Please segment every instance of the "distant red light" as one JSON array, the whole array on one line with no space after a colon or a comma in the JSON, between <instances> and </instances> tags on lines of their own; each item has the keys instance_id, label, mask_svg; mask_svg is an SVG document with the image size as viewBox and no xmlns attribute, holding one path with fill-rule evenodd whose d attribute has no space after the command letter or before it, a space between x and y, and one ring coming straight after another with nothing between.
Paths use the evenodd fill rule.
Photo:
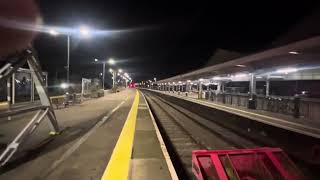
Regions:
<instances>
[{"instance_id":1,"label":"distant red light","mask_svg":"<svg viewBox=\"0 0 320 180\"><path fill-rule=\"evenodd\" d=\"M132 83L129 84L129 88L135 88L136 86L136 84L132 82Z\"/></svg>"}]
</instances>

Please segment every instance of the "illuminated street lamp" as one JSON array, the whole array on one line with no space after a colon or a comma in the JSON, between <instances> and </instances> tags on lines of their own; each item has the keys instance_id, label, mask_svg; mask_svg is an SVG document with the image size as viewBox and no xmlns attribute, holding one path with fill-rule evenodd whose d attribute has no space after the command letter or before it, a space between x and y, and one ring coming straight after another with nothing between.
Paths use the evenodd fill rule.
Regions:
<instances>
[{"instance_id":1,"label":"illuminated street lamp","mask_svg":"<svg viewBox=\"0 0 320 180\"><path fill-rule=\"evenodd\" d=\"M91 36L91 32L89 28L85 26L81 26L79 29L79 32L81 36L86 37L86 38Z\"/></svg>"},{"instance_id":2,"label":"illuminated street lamp","mask_svg":"<svg viewBox=\"0 0 320 180\"><path fill-rule=\"evenodd\" d=\"M104 60L103 63L103 72L99 74L102 76L102 89L104 90L105 76L105 66L106 62ZM100 61L99 60L95 58L94 61L96 62Z\"/></svg>"},{"instance_id":3,"label":"illuminated street lamp","mask_svg":"<svg viewBox=\"0 0 320 180\"><path fill-rule=\"evenodd\" d=\"M56 36L60 34L66 35L67 37L67 67L66 65L67 73L67 82L69 85L70 81L69 77L70 75L70 36L74 34L68 33L61 33L58 31L54 29L49 29L48 33L51 35ZM80 26L79 30L78 28L78 33L76 35L80 36L78 37L83 37L87 38L91 36L91 31L88 27L84 26Z\"/></svg>"},{"instance_id":4,"label":"illuminated street lamp","mask_svg":"<svg viewBox=\"0 0 320 180\"><path fill-rule=\"evenodd\" d=\"M108 60L108 64L113 65L116 63L114 59L111 58Z\"/></svg>"},{"instance_id":5,"label":"illuminated street lamp","mask_svg":"<svg viewBox=\"0 0 320 180\"><path fill-rule=\"evenodd\" d=\"M51 29L50 31L49 29L49 34L53 35L54 36L60 35L59 34L55 29Z\"/></svg>"},{"instance_id":6,"label":"illuminated street lamp","mask_svg":"<svg viewBox=\"0 0 320 180\"><path fill-rule=\"evenodd\" d=\"M65 89L69 87L69 84L65 83L61 83L60 87L63 89Z\"/></svg>"}]
</instances>

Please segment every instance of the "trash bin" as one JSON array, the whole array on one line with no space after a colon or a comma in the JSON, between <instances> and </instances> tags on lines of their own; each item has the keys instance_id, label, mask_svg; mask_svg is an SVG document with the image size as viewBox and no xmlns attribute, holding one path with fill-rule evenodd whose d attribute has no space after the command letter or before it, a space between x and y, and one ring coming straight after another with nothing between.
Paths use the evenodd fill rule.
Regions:
<instances>
[{"instance_id":1,"label":"trash bin","mask_svg":"<svg viewBox=\"0 0 320 180\"><path fill-rule=\"evenodd\" d=\"M295 95L293 102L294 104L293 114L294 118L299 118L300 116L300 103L301 97L300 99L299 95Z\"/></svg>"},{"instance_id":2,"label":"trash bin","mask_svg":"<svg viewBox=\"0 0 320 180\"><path fill-rule=\"evenodd\" d=\"M251 109L256 109L257 104L256 103L256 99L257 99L256 95L252 95L252 96L248 101L248 108Z\"/></svg>"}]
</instances>

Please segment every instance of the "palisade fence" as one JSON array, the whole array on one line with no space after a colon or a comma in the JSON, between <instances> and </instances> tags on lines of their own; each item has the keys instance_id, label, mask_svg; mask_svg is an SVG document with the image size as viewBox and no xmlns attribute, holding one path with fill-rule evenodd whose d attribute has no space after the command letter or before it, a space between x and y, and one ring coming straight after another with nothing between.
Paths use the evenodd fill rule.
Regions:
<instances>
[{"instance_id":1,"label":"palisade fence","mask_svg":"<svg viewBox=\"0 0 320 180\"><path fill-rule=\"evenodd\" d=\"M261 95L257 95L257 104L256 106L257 110L261 110L278 113L288 115L294 115L294 97L284 96L268 96L268 97ZM248 107L249 95L240 93L236 94L227 93L221 94L217 94L213 92L206 92L205 98L208 100L219 103L228 104L233 106ZM309 98L301 97L299 103L300 117L315 121L320 123L320 99L314 98Z\"/></svg>"}]
</instances>

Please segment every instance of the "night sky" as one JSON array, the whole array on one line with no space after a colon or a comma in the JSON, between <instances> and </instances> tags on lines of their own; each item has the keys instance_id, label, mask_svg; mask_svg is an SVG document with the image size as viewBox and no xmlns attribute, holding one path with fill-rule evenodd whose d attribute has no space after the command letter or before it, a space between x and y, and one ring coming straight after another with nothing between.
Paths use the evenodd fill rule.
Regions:
<instances>
[{"instance_id":1,"label":"night sky","mask_svg":"<svg viewBox=\"0 0 320 180\"><path fill-rule=\"evenodd\" d=\"M318 5L313 1L300 1L299 3L274 1L244 3L244 1L219 3L213 3L219 1L183 1L179 2L169 1L98 0L57 1L41 0L39 4L43 17L45 25L75 27L84 24L97 29L106 30L130 30L125 32L110 36L86 39L80 39L72 38L71 49L71 70L72 80L76 81L83 77L91 78L96 77L102 72L102 66L93 62L93 58L104 59L112 57L119 62L117 66L128 72L136 82L155 78L161 79L202 67L217 48L221 48L248 54L264 49L277 38L284 34L305 16L313 12ZM65 78L66 50L66 36L53 37L46 34L39 34L34 43L44 68L48 72L51 80L57 76L61 79Z\"/></svg>"}]
</instances>

